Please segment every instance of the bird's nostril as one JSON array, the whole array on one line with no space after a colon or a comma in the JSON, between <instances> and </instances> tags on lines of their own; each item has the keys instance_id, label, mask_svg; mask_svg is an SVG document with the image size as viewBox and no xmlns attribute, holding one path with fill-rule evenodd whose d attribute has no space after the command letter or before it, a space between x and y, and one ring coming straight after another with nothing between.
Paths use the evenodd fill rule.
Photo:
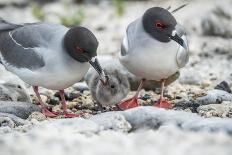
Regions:
<instances>
[{"instance_id":1,"label":"bird's nostril","mask_svg":"<svg viewBox=\"0 0 232 155\"><path fill-rule=\"evenodd\" d=\"M111 85L112 90L114 88L116 87L113 85Z\"/></svg>"}]
</instances>

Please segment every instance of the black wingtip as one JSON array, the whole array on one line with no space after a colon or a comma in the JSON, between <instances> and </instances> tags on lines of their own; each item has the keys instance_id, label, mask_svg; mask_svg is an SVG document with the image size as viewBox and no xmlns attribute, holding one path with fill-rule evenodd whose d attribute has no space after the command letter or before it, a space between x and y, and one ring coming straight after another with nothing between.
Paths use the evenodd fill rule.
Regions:
<instances>
[{"instance_id":1,"label":"black wingtip","mask_svg":"<svg viewBox=\"0 0 232 155\"><path fill-rule=\"evenodd\" d=\"M188 5L190 3L185 3L187 4L184 4L173 10L171 13L174 13Z\"/></svg>"}]
</instances>

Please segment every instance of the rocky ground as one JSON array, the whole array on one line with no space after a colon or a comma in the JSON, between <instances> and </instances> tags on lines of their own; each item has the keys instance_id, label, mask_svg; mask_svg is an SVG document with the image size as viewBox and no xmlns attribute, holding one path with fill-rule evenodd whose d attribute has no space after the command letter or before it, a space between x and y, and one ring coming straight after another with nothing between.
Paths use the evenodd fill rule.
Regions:
<instances>
[{"instance_id":1,"label":"rocky ground","mask_svg":"<svg viewBox=\"0 0 232 155\"><path fill-rule=\"evenodd\" d=\"M58 12L67 20L78 10L83 10L78 13L85 15L71 18L71 19L93 30L100 42L98 53L104 57L109 56L115 59L120 48L120 43L128 23L140 16L144 10L152 6L161 6L173 10L184 3L188 3L188 5L174 14L178 21L185 26L188 36L190 52L190 61L186 67L181 70L180 78L166 88L164 96L174 104L173 110L160 110L150 106L159 98L159 88L151 90L141 91L139 100L142 107L123 112L114 112L111 107L100 108L92 99L89 91L83 83L77 84L70 88L66 89L66 98L68 102L68 108L75 113L84 113L84 118L66 119L57 118L53 119L48 119L40 113L40 109L36 106L37 100L29 86L23 83L20 79L8 72L1 66L0 79L0 149L3 154L31 154L32 150L36 154L48 154L52 153L57 154L100 154L106 153L111 154L172 154L231 154L232 114L232 96L231 92L232 84L232 32L231 27L232 21L231 0L178 1L133 1L123 2L124 9L120 12L120 5L113 5L108 1L101 1L94 5L90 3L78 3L74 5L71 1L67 3L56 1L46 4L32 3L25 0L0 2L0 16L8 20L16 22L29 22L41 20L64 23L63 17L57 16ZM53 111L61 111L58 94L52 91L41 88L40 91L44 102L51 106ZM133 95L135 91L131 91L127 98ZM74 24L69 22L65 24Z\"/></svg>"}]
</instances>

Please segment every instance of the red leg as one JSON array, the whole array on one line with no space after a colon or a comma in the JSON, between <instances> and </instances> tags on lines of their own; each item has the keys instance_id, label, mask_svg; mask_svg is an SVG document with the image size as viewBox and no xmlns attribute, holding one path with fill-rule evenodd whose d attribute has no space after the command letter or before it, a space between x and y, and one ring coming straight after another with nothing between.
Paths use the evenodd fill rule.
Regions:
<instances>
[{"instance_id":1,"label":"red leg","mask_svg":"<svg viewBox=\"0 0 232 155\"><path fill-rule=\"evenodd\" d=\"M139 93L143 86L146 80L144 79L142 79L139 86L137 91L134 97L122 102L118 104L118 107L122 110L124 110L132 108L137 107L139 106L138 101L138 97Z\"/></svg>"},{"instance_id":2,"label":"red leg","mask_svg":"<svg viewBox=\"0 0 232 155\"><path fill-rule=\"evenodd\" d=\"M163 96L164 92L164 85L165 81L163 78L161 81L161 92L160 99L153 105L160 108L163 108L168 109L172 108L172 104L165 100Z\"/></svg>"},{"instance_id":3,"label":"red leg","mask_svg":"<svg viewBox=\"0 0 232 155\"><path fill-rule=\"evenodd\" d=\"M60 90L59 92L61 99L61 100L63 111L64 116L67 118L79 117L83 115L80 114L76 114L70 113L67 112L67 106L64 94L64 90Z\"/></svg>"},{"instance_id":4,"label":"red leg","mask_svg":"<svg viewBox=\"0 0 232 155\"><path fill-rule=\"evenodd\" d=\"M38 86L33 86L33 89L39 101L39 103L41 106L42 112L45 116L50 117L56 117L58 116L54 113L49 111L47 107L43 102L38 91Z\"/></svg>"}]
</instances>

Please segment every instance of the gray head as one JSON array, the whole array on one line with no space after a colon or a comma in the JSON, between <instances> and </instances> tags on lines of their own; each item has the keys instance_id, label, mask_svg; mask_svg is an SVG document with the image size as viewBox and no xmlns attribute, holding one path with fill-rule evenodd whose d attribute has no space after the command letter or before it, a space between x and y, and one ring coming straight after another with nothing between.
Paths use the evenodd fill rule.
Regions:
<instances>
[{"instance_id":1,"label":"gray head","mask_svg":"<svg viewBox=\"0 0 232 155\"><path fill-rule=\"evenodd\" d=\"M104 106L109 105L114 105L119 103L122 99L126 97L129 92L130 88L130 85L128 80L126 76L121 73L117 70L113 69L115 70L110 69L112 70L105 70L105 71L109 78L107 83L105 84L104 84L101 82L100 82L98 77L96 77L91 80L94 80L90 82L90 87L93 98L98 102Z\"/></svg>"},{"instance_id":2,"label":"gray head","mask_svg":"<svg viewBox=\"0 0 232 155\"><path fill-rule=\"evenodd\" d=\"M66 34L64 40L64 44L69 54L75 59L80 62L87 62L97 55L98 42L97 39L93 33L86 28L78 26L70 29Z\"/></svg>"},{"instance_id":3,"label":"gray head","mask_svg":"<svg viewBox=\"0 0 232 155\"><path fill-rule=\"evenodd\" d=\"M96 37L95 36L91 31L86 28L79 26L77 26L70 29L69 29L64 38L64 46L71 57L79 62L83 63L88 61L99 74L102 78L103 81L105 81L105 75L96 57L97 55L98 42Z\"/></svg>"},{"instance_id":4,"label":"gray head","mask_svg":"<svg viewBox=\"0 0 232 155\"><path fill-rule=\"evenodd\" d=\"M176 28L177 22L173 15L167 10L163 8L159 7L155 7L148 9L144 14L142 18L142 19L144 30L154 38L160 41L161 42L170 42L171 40L171 39L175 41L182 46L183 46L184 42L182 38L179 37L176 33L175 26Z\"/></svg>"}]
</instances>

